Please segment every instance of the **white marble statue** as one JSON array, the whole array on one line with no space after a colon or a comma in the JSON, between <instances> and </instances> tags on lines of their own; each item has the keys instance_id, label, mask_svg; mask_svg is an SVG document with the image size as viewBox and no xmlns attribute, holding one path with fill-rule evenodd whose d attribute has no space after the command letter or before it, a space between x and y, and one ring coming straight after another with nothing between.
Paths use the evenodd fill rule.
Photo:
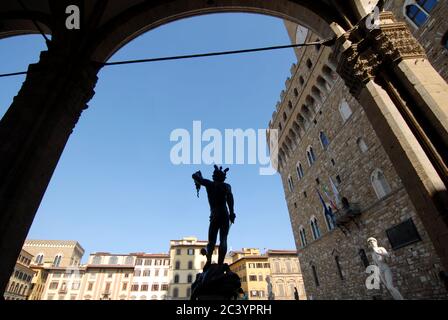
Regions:
<instances>
[{"instance_id":1,"label":"white marble statue","mask_svg":"<svg viewBox=\"0 0 448 320\"><path fill-rule=\"evenodd\" d=\"M375 264L379 269L380 274L379 274L381 282L382 282L395 300L403 300L403 297L397 288L393 285L393 277L392 272L387 262L391 258L389 254L385 248L378 246L378 241L374 238L369 238L367 241L368 245L372 250L372 258Z\"/></svg>"},{"instance_id":2,"label":"white marble statue","mask_svg":"<svg viewBox=\"0 0 448 320\"><path fill-rule=\"evenodd\" d=\"M275 296L273 292L273 285L272 285L270 276L267 276L266 278L267 286L268 296L268 300L275 300Z\"/></svg>"}]
</instances>

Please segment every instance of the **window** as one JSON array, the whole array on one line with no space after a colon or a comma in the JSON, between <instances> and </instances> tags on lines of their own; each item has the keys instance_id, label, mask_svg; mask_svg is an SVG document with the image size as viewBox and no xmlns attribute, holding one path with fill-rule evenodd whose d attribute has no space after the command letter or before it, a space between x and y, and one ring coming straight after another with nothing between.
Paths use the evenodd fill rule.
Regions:
<instances>
[{"instance_id":1,"label":"window","mask_svg":"<svg viewBox=\"0 0 448 320\"><path fill-rule=\"evenodd\" d=\"M176 249L176 255L181 255L181 249Z\"/></svg>"},{"instance_id":2,"label":"window","mask_svg":"<svg viewBox=\"0 0 448 320\"><path fill-rule=\"evenodd\" d=\"M278 292L279 296L281 297L285 296L285 290L284 285L283 283L279 283L277 284Z\"/></svg>"},{"instance_id":3,"label":"window","mask_svg":"<svg viewBox=\"0 0 448 320\"><path fill-rule=\"evenodd\" d=\"M296 166L296 168L299 181L300 180L304 177L304 172L302 164L299 161Z\"/></svg>"},{"instance_id":4,"label":"window","mask_svg":"<svg viewBox=\"0 0 448 320\"><path fill-rule=\"evenodd\" d=\"M288 103L288 109L291 110L292 110L293 106L292 102L290 100ZM285 119L286 122L286 117ZM286 114L284 115L286 116Z\"/></svg>"},{"instance_id":5,"label":"window","mask_svg":"<svg viewBox=\"0 0 448 320\"><path fill-rule=\"evenodd\" d=\"M36 264L41 264L43 263L44 255L42 254L40 254L36 256L35 261Z\"/></svg>"},{"instance_id":6,"label":"window","mask_svg":"<svg viewBox=\"0 0 448 320\"><path fill-rule=\"evenodd\" d=\"M111 283L109 282L107 283L106 283L104 291L107 293L111 293L110 292Z\"/></svg>"},{"instance_id":7,"label":"window","mask_svg":"<svg viewBox=\"0 0 448 320\"><path fill-rule=\"evenodd\" d=\"M257 281L257 276L255 275L250 275L249 277L249 281Z\"/></svg>"},{"instance_id":8,"label":"window","mask_svg":"<svg viewBox=\"0 0 448 320\"><path fill-rule=\"evenodd\" d=\"M176 261L175 264L175 270L179 270L180 268L180 261Z\"/></svg>"},{"instance_id":9,"label":"window","mask_svg":"<svg viewBox=\"0 0 448 320\"><path fill-rule=\"evenodd\" d=\"M379 200L390 194L391 190L391 189L382 171L378 169L376 169L371 175L371 182L374 190Z\"/></svg>"},{"instance_id":10,"label":"window","mask_svg":"<svg viewBox=\"0 0 448 320\"><path fill-rule=\"evenodd\" d=\"M126 282L124 283L122 283L122 290L127 290L127 287L128 283Z\"/></svg>"},{"instance_id":11,"label":"window","mask_svg":"<svg viewBox=\"0 0 448 320\"><path fill-rule=\"evenodd\" d=\"M302 86L303 86L305 81L304 82L304 78L301 76L300 75L299 81Z\"/></svg>"},{"instance_id":12,"label":"window","mask_svg":"<svg viewBox=\"0 0 448 320\"><path fill-rule=\"evenodd\" d=\"M135 270L134 273L135 278L136 277L140 277L141 275L141 270Z\"/></svg>"},{"instance_id":13,"label":"window","mask_svg":"<svg viewBox=\"0 0 448 320\"><path fill-rule=\"evenodd\" d=\"M299 96L299 93L297 89L295 87L294 92L294 96L297 97Z\"/></svg>"},{"instance_id":14,"label":"window","mask_svg":"<svg viewBox=\"0 0 448 320\"><path fill-rule=\"evenodd\" d=\"M315 283L315 286L318 287L319 287L319 281L316 267L314 265L310 266L312 267L312 271Z\"/></svg>"},{"instance_id":15,"label":"window","mask_svg":"<svg viewBox=\"0 0 448 320\"><path fill-rule=\"evenodd\" d=\"M334 257L335 259L336 266L337 268L338 274L341 280L344 280L344 278L340 264L339 257L340 256L336 256Z\"/></svg>"},{"instance_id":16,"label":"window","mask_svg":"<svg viewBox=\"0 0 448 320\"><path fill-rule=\"evenodd\" d=\"M316 157L312 146L309 146L307 149L306 156L307 154L307 159L310 167L311 166L316 162Z\"/></svg>"},{"instance_id":17,"label":"window","mask_svg":"<svg viewBox=\"0 0 448 320\"><path fill-rule=\"evenodd\" d=\"M178 288L174 288L173 291L173 296L174 298L178 298L179 294L179 289Z\"/></svg>"},{"instance_id":18,"label":"window","mask_svg":"<svg viewBox=\"0 0 448 320\"><path fill-rule=\"evenodd\" d=\"M56 255L53 262L53 266L58 267L59 267L62 259L62 255L58 254L59 255Z\"/></svg>"},{"instance_id":19,"label":"window","mask_svg":"<svg viewBox=\"0 0 448 320\"><path fill-rule=\"evenodd\" d=\"M188 264L188 269L193 269L193 261L189 261Z\"/></svg>"},{"instance_id":20,"label":"window","mask_svg":"<svg viewBox=\"0 0 448 320\"><path fill-rule=\"evenodd\" d=\"M448 50L448 32L446 32L442 39L442 46L446 49Z\"/></svg>"},{"instance_id":21,"label":"window","mask_svg":"<svg viewBox=\"0 0 448 320\"><path fill-rule=\"evenodd\" d=\"M179 276L177 273L174 278L174 283L177 283L175 284L179 283Z\"/></svg>"},{"instance_id":22,"label":"window","mask_svg":"<svg viewBox=\"0 0 448 320\"><path fill-rule=\"evenodd\" d=\"M158 277L159 275L159 273L160 269L155 269L155 277Z\"/></svg>"},{"instance_id":23,"label":"window","mask_svg":"<svg viewBox=\"0 0 448 320\"><path fill-rule=\"evenodd\" d=\"M299 233L301 241L302 247L305 247L307 245L307 241L306 234L305 230L303 226L302 225L299 229Z\"/></svg>"},{"instance_id":24,"label":"window","mask_svg":"<svg viewBox=\"0 0 448 320\"><path fill-rule=\"evenodd\" d=\"M307 192L305 191L304 190L303 194L306 199L307 197Z\"/></svg>"},{"instance_id":25,"label":"window","mask_svg":"<svg viewBox=\"0 0 448 320\"><path fill-rule=\"evenodd\" d=\"M188 274L187 278L187 282L190 283L194 282L193 281L193 277L192 274Z\"/></svg>"},{"instance_id":26,"label":"window","mask_svg":"<svg viewBox=\"0 0 448 320\"><path fill-rule=\"evenodd\" d=\"M261 282L263 281L263 277L260 273L258 276L258 281Z\"/></svg>"},{"instance_id":27,"label":"window","mask_svg":"<svg viewBox=\"0 0 448 320\"><path fill-rule=\"evenodd\" d=\"M59 283L55 281L56 282L51 282L49 288L49 289L54 290L58 288L58 285Z\"/></svg>"},{"instance_id":28,"label":"window","mask_svg":"<svg viewBox=\"0 0 448 320\"><path fill-rule=\"evenodd\" d=\"M336 226L334 214L332 209L330 205L326 205L328 210L323 209L323 214L324 214L328 229L330 231L334 229L335 229L335 224Z\"/></svg>"},{"instance_id":29,"label":"window","mask_svg":"<svg viewBox=\"0 0 448 320\"><path fill-rule=\"evenodd\" d=\"M72 290L79 290L80 286L80 282L73 282L72 285Z\"/></svg>"},{"instance_id":30,"label":"window","mask_svg":"<svg viewBox=\"0 0 448 320\"><path fill-rule=\"evenodd\" d=\"M101 264L102 260L102 257L100 256L94 256L92 260L92 264L94 265L98 265Z\"/></svg>"},{"instance_id":31,"label":"window","mask_svg":"<svg viewBox=\"0 0 448 320\"><path fill-rule=\"evenodd\" d=\"M136 261L136 263L134 264L138 265L142 265L143 262L141 258L137 258Z\"/></svg>"},{"instance_id":32,"label":"window","mask_svg":"<svg viewBox=\"0 0 448 320\"><path fill-rule=\"evenodd\" d=\"M154 291L159 291L159 284L153 284L151 290Z\"/></svg>"},{"instance_id":33,"label":"window","mask_svg":"<svg viewBox=\"0 0 448 320\"><path fill-rule=\"evenodd\" d=\"M88 285L88 291L92 291L93 289L94 282L93 284L93 282L89 282Z\"/></svg>"},{"instance_id":34,"label":"window","mask_svg":"<svg viewBox=\"0 0 448 320\"><path fill-rule=\"evenodd\" d=\"M118 262L118 257L114 256L113 256L109 258L109 264L112 265L116 265Z\"/></svg>"},{"instance_id":35,"label":"window","mask_svg":"<svg viewBox=\"0 0 448 320\"><path fill-rule=\"evenodd\" d=\"M352 111L350 107L346 101L344 100L343 100L339 107L339 110L344 123L349 119L352 114Z\"/></svg>"},{"instance_id":36,"label":"window","mask_svg":"<svg viewBox=\"0 0 448 320\"><path fill-rule=\"evenodd\" d=\"M131 289L131 291L139 291L139 285L137 284L132 284Z\"/></svg>"},{"instance_id":37,"label":"window","mask_svg":"<svg viewBox=\"0 0 448 320\"><path fill-rule=\"evenodd\" d=\"M126 265L133 265L133 257L129 256L127 257L126 258L126 263L125 261Z\"/></svg>"},{"instance_id":38,"label":"window","mask_svg":"<svg viewBox=\"0 0 448 320\"><path fill-rule=\"evenodd\" d=\"M152 265L152 260L150 259L145 259L144 264L145 266L149 266Z\"/></svg>"},{"instance_id":39,"label":"window","mask_svg":"<svg viewBox=\"0 0 448 320\"><path fill-rule=\"evenodd\" d=\"M167 291L168 289L168 284L162 284L161 289L163 291Z\"/></svg>"},{"instance_id":40,"label":"window","mask_svg":"<svg viewBox=\"0 0 448 320\"><path fill-rule=\"evenodd\" d=\"M251 292L251 297L257 297L258 295L258 291L254 290L249 291Z\"/></svg>"},{"instance_id":41,"label":"window","mask_svg":"<svg viewBox=\"0 0 448 320\"><path fill-rule=\"evenodd\" d=\"M321 235L320 236L320 231L318 226L318 222L316 218L314 217L313 217L310 222L312 232L314 240L315 240L319 239Z\"/></svg>"},{"instance_id":42,"label":"window","mask_svg":"<svg viewBox=\"0 0 448 320\"><path fill-rule=\"evenodd\" d=\"M289 190L291 193L294 189L294 185L293 180L291 176L288 176L288 184Z\"/></svg>"},{"instance_id":43,"label":"window","mask_svg":"<svg viewBox=\"0 0 448 320\"><path fill-rule=\"evenodd\" d=\"M328 147L330 143L326 135L323 131L321 131L319 137L321 144L323 149L327 149L327 147Z\"/></svg>"},{"instance_id":44,"label":"window","mask_svg":"<svg viewBox=\"0 0 448 320\"><path fill-rule=\"evenodd\" d=\"M150 270L144 270L143 273L143 275L141 276L145 277L149 277L150 275Z\"/></svg>"},{"instance_id":45,"label":"window","mask_svg":"<svg viewBox=\"0 0 448 320\"><path fill-rule=\"evenodd\" d=\"M364 139L363 138L359 138L358 137L357 142L358 147L362 153L364 153L368 151L368 147Z\"/></svg>"},{"instance_id":46,"label":"window","mask_svg":"<svg viewBox=\"0 0 448 320\"><path fill-rule=\"evenodd\" d=\"M422 26L426 21L431 12L437 4L439 2L436 0L418 0L414 1L406 0L404 7L404 13L407 18L417 27Z\"/></svg>"},{"instance_id":47,"label":"window","mask_svg":"<svg viewBox=\"0 0 448 320\"><path fill-rule=\"evenodd\" d=\"M187 254L190 255L194 255L195 254L195 250L193 249L188 249Z\"/></svg>"},{"instance_id":48,"label":"window","mask_svg":"<svg viewBox=\"0 0 448 320\"><path fill-rule=\"evenodd\" d=\"M306 63L308 69L311 69L313 66L313 64L311 60L309 58Z\"/></svg>"}]
</instances>

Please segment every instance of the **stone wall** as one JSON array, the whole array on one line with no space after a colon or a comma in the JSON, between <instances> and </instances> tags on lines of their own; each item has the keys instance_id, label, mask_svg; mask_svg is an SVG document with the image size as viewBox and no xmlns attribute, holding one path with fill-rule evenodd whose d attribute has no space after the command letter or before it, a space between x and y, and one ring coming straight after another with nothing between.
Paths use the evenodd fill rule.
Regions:
<instances>
[{"instance_id":1,"label":"stone wall","mask_svg":"<svg viewBox=\"0 0 448 320\"><path fill-rule=\"evenodd\" d=\"M448 299L448 292L439 277L442 267L432 244L393 166L359 103L351 96L341 79L333 74L334 82L326 77L330 90L321 90L322 101L314 101L311 105L308 98L317 86L324 67L333 65L329 59L330 49L309 47L298 53L299 62L291 69L291 78L286 81L286 86L269 127L280 130L279 139L280 171L302 271L306 292L309 299L391 299L390 294L383 287L379 290L368 290L365 284L367 277L365 262L360 257L360 250L364 250L370 263L371 259L366 241L370 237L377 238L380 246L386 247L392 257L390 265L395 278L395 282L405 299ZM325 218L323 206L317 194L317 189L325 196L324 189L334 199L329 177L336 183L339 193L353 203L359 203L362 212L359 218L348 224L345 234L338 228L331 230ZM439 23L432 22L447 6L446 2L439 4L433 18L429 18L426 24L415 32L425 46L430 60L446 79L446 51L431 34L444 28L446 22L438 18ZM393 251L385 231L411 218L422 240ZM371 183L371 175L377 168L383 172L390 189L387 195L379 199ZM352 112L350 117L344 121L339 108L343 101L347 102ZM310 221L314 216L317 220L321 236L314 241ZM313 146L316 162L309 166L306 153L309 146ZM302 226L308 239L306 246L302 244L299 231ZM319 138L322 131L329 140L329 146L323 146ZM299 178L296 167L299 161L303 166L304 176ZM295 41L291 25L285 23L291 40ZM368 149L363 151L358 144L361 137ZM315 283L312 266L314 266L318 277L319 285ZM307 124L300 123L300 115L307 116ZM317 38L310 33L306 41L313 41ZM308 105L310 112L306 114L302 105ZM336 255L339 259L340 275L335 259ZM402 5L393 9L397 15ZM313 67L309 67L307 61L312 61ZM292 191L288 179L293 183Z\"/></svg>"}]
</instances>

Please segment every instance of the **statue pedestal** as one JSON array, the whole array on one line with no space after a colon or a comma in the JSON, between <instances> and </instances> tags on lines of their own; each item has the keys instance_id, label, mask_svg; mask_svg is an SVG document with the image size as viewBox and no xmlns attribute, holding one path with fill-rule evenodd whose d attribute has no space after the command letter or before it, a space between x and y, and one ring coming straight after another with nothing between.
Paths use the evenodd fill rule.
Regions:
<instances>
[{"instance_id":1,"label":"statue pedestal","mask_svg":"<svg viewBox=\"0 0 448 320\"><path fill-rule=\"evenodd\" d=\"M191 296L191 300L235 300L238 296L238 290L241 289L241 282L239 276L231 271L230 270L227 264L222 265L212 264L202 273L200 273L196 276L196 280L192 285Z\"/></svg>"}]
</instances>

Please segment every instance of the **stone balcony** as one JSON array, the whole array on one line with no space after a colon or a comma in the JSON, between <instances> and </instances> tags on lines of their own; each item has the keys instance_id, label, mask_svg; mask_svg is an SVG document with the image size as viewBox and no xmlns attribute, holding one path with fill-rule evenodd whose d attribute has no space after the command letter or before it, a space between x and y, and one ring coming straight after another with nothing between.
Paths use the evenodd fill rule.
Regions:
<instances>
[{"instance_id":1,"label":"stone balcony","mask_svg":"<svg viewBox=\"0 0 448 320\"><path fill-rule=\"evenodd\" d=\"M338 226L345 225L351 222L362 213L359 203L350 203L350 205L341 209L340 209L335 212L336 223Z\"/></svg>"}]
</instances>

